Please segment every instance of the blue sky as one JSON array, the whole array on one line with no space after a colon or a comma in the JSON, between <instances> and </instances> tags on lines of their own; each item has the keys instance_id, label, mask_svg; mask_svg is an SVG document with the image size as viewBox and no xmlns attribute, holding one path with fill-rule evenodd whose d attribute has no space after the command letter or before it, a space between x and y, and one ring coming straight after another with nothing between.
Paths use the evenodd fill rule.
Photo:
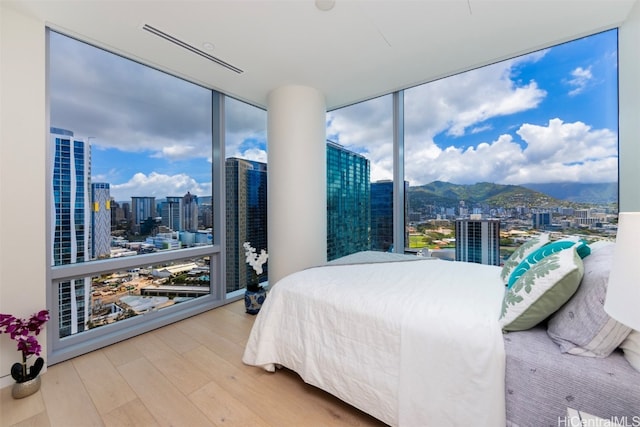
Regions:
<instances>
[{"instance_id":1,"label":"blue sky","mask_svg":"<svg viewBox=\"0 0 640 427\"><path fill-rule=\"evenodd\" d=\"M610 182L617 181L617 33L613 30L405 90L405 171L412 186L438 180L467 184L483 181L511 184L535 182ZM92 144L92 181L110 183L112 196L117 200L127 200L132 196L178 196L189 192L202 196L211 195L210 92L203 88L57 34L51 33L51 126L69 129ZM327 113L327 137L371 159L372 181L392 178L392 151L391 96L386 96ZM228 98L226 155L266 161L266 112Z\"/></svg>"},{"instance_id":2,"label":"blue sky","mask_svg":"<svg viewBox=\"0 0 640 427\"><path fill-rule=\"evenodd\" d=\"M506 184L521 184L535 182L615 182L617 177L617 35L615 30L571 42L405 90L405 174L411 185L419 185L438 180L467 184L484 181ZM391 178L391 96L386 96L329 113L328 137L348 148L366 156L371 160L372 180Z\"/></svg>"}]
</instances>

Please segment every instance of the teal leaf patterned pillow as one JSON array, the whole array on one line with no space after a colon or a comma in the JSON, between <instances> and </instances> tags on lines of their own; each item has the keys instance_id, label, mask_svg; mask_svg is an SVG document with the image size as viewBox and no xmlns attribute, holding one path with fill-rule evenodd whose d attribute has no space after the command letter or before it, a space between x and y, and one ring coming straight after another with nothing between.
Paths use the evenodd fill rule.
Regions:
<instances>
[{"instance_id":1,"label":"teal leaf patterned pillow","mask_svg":"<svg viewBox=\"0 0 640 427\"><path fill-rule=\"evenodd\" d=\"M504 265L501 272L501 278L503 283L507 284L512 271L519 265L521 261L532 252L545 245L549 242L549 233L543 233L522 244L519 248L515 250L507 260Z\"/></svg>"},{"instance_id":2,"label":"teal leaf patterned pillow","mask_svg":"<svg viewBox=\"0 0 640 427\"><path fill-rule=\"evenodd\" d=\"M582 260L574 247L569 249L554 253L542 259L517 279L513 286L505 291L499 323L504 331L516 331L530 329L558 310L562 305L566 303L577 290L584 273L584 268Z\"/></svg>"},{"instance_id":3,"label":"teal leaf patterned pillow","mask_svg":"<svg viewBox=\"0 0 640 427\"><path fill-rule=\"evenodd\" d=\"M579 256L583 259L590 254L590 249L586 242L582 240L577 242L570 240L560 240L544 245L531 253L511 272L507 285L510 289L518 278L531 268L534 265L545 257L552 254L576 245L576 249Z\"/></svg>"}]
</instances>

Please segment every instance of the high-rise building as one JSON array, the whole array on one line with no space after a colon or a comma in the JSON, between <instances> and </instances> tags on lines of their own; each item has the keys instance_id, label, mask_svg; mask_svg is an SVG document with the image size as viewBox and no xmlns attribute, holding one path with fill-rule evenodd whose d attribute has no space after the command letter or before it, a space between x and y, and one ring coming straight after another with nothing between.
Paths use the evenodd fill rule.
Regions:
<instances>
[{"instance_id":1,"label":"high-rise building","mask_svg":"<svg viewBox=\"0 0 640 427\"><path fill-rule=\"evenodd\" d=\"M131 229L131 217L130 202L121 202L115 201L112 197L111 204L111 223L112 231L118 230L119 232Z\"/></svg>"},{"instance_id":2,"label":"high-rise building","mask_svg":"<svg viewBox=\"0 0 640 427\"><path fill-rule=\"evenodd\" d=\"M327 141L327 258L330 260L370 248L370 180L370 161L363 156L348 150L336 143Z\"/></svg>"},{"instance_id":3,"label":"high-rise building","mask_svg":"<svg viewBox=\"0 0 640 427\"><path fill-rule=\"evenodd\" d=\"M89 261L91 252L90 241L90 229L91 219L89 214L90 180L90 146L81 139L74 138L72 131L51 127L50 134L53 149L52 206L55 217L52 240L52 265L61 265ZM84 330L89 316L91 278L87 277L58 283L58 294L59 336L64 337Z\"/></svg>"},{"instance_id":4,"label":"high-rise building","mask_svg":"<svg viewBox=\"0 0 640 427\"><path fill-rule=\"evenodd\" d=\"M381 180L371 184L371 201L370 205L371 213L371 250L382 251L391 251L393 248L393 201L394 197L393 184L392 180ZM409 184L406 180L404 183L405 198L404 215L404 223L407 224L408 220L408 194ZM408 232L405 232L405 246L408 241Z\"/></svg>"},{"instance_id":5,"label":"high-rise building","mask_svg":"<svg viewBox=\"0 0 640 427\"><path fill-rule=\"evenodd\" d=\"M132 225L132 231L139 233L143 232L143 224L147 221L156 219L156 208L155 197L132 197L131 205Z\"/></svg>"},{"instance_id":6,"label":"high-rise building","mask_svg":"<svg viewBox=\"0 0 640 427\"><path fill-rule=\"evenodd\" d=\"M110 203L111 211L111 224L112 232L120 228L126 228L128 213L128 209L129 203L123 203L117 202L112 198Z\"/></svg>"},{"instance_id":7,"label":"high-rise building","mask_svg":"<svg viewBox=\"0 0 640 427\"><path fill-rule=\"evenodd\" d=\"M456 242L455 257L456 261L461 261L492 265L500 265L500 221L492 219L473 220L469 219L460 219L455 221L455 236Z\"/></svg>"},{"instance_id":8,"label":"high-rise building","mask_svg":"<svg viewBox=\"0 0 640 427\"><path fill-rule=\"evenodd\" d=\"M198 197L188 192L182 199L182 205L181 210L182 218L181 227L180 231L184 231L195 232L198 230Z\"/></svg>"},{"instance_id":9,"label":"high-rise building","mask_svg":"<svg viewBox=\"0 0 640 427\"><path fill-rule=\"evenodd\" d=\"M261 249L267 250L267 164L259 162L235 158L228 158L225 162L226 194L226 284L227 292L244 288L254 274L253 270L245 261L244 242L249 242L259 253ZM264 270L260 278L261 282L267 277L268 263L263 266Z\"/></svg>"},{"instance_id":10,"label":"high-rise building","mask_svg":"<svg viewBox=\"0 0 640 427\"><path fill-rule=\"evenodd\" d=\"M204 229L208 229L213 227L213 211L212 196L202 196L198 198L198 208L199 224L199 228Z\"/></svg>"},{"instance_id":11,"label":"high-rise building","mask_svg":"<svg viewBox=\"0 0 640 427\"><path fill-rule=\"evenodd\" d=\"M551 220L552 216L550 212L536 212L532 214L532 227L535 229L544 229L551 225Z\"/></svg>"},{"instance_id":12,"label":"high-rise building","mask_svg":"<svg viewBox=\"0 0 640 427\"><path fill-rule=\"evenodd\" d=\"M92 201L91 224L91 245L92 251L91 255L92 259L96 259L104 257L109 257L110 253L111 239L111 210L110 183L91 183L91 197Z\"/></svg>"},{"instance_id":13,"label":"high-rise building","mask_svg":"<svg viewBox=\"0 0 640 427\"><path fill-rule=\"evenodd\" d=\"M371 249L379 251L388 251L392 248L393 242L393 183L390 179L371 183L370 201L371 239Z\"/></svg>"},{"instance_id":14,"label":"high-rise building","mask_svg":"<svg viewBox=\"0 0 640 427\"><path fill-rule=\"evenodd\" d=\"M174 231L181 231L181 209L182 197L176 197L168 196L165 201L161 203L161 224L166 227Z\"/></svg>"}]
</instances>

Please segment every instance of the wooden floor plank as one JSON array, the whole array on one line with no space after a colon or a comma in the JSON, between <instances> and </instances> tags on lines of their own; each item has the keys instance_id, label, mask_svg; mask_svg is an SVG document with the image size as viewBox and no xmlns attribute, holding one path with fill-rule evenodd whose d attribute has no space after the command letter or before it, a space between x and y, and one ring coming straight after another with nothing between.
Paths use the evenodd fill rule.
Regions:
<instances>
[{"instance_id":1,"label":"wooden floor plank","mask_svg":"<svg viewBox=\"0 0 640 427\"><path fill-rule=\"evenodd\" d=\"M139 399L135 399L103 415L104 422L106 427L158 427L160 425L146 407Z\"/></svg>"},{"instance_id":2,"label":"wooden floor plank","mask_svg":"<svg viewBox=\"0 0 640 427\"><path fill-rule=\"evenodd\" d=\"M154 331L154 335L161 339L166 344L172 348L176 352L180 354L188 351L200 346L201 344L191 336L183 332L180 328L173 324Z\"/></svg>"},{"instance_id":3,"label":"wooden floor plank","mask_svg":"<svg viewBox=\"0 0 640 427\"><path fill-rule=\"evenodd\" d=\"M169 346L155 334L146 334L134 339L136 345L145 356L147 362L152 364L159 371L163 373L165 377L183 393L188 394L205 385L210 379L208 372L195 367Z\"/></svg>"},{"instance_id":4,"label":"wooden floor plank","mask_svg":"<svg viewBox=\"0 0 640 427\"><path fill-rule=\"evenodd\" d=\"M0 427L66 427L105 426L110 427L207 426L308 427L345 426L380 427L384 424L319 389L304 383L296 373L285 369L272 373L243 364L241 358L255 317L244 313L244 302L236 302L52 366L42 376L42 389L33 395L19 400L12 399L10 386L0 390Z\"/></svg>"},{"instance_id":5,"label":"wooden floor plank","mask_svg":"<svg viewBox=\"0 0 640 427\"><path fill-rule=\"evenodd\" d=\"M43 411L29 418L18 423L12 425L12 427L51 427L47 413ZM5 424L0 424L1 426Z\"/></svg>"},{"instance_id":6,"label":"wooden floor plank","mask_svg":"<svg viewBox=\"0 0 640 427\"><path fill-rule=\"evenodd\" d=\"M111 363L102 351L98 350L73 359L72 363L100 414L104 414L126 403L136 399L136 395L118 371Z\"/></svg>"},{"instance_id":7,"label":"wooden floor plank","mask_svg":"<svg viewBox=\"0 0 640 427\"><path fill-rule=\"evenodd\" d=\"M104 426L103 421L88 394L87 390L72 363L61 363L48 368L46 373L42 375L41 391L49 418L51 426L55 427L84 426Z\"/></svg>"},{"instance_id":8,"label":"wooden floor plank","mask_svg":"<svg viewBox=\"0 0 640 427\"><path fill-rule=\"evenodd\" d=\"M206 385L189 396L192 401L218 426L243 427L251 426L254 427L269 427L270 425L252 410L252 403L243 401L232 395L215 381L211 381Z\"/></svg>"},{"instance_id":9,"label":"wooden floor plank","mask_svg":"<svg viewBox=\"0 0 640 427\"><path fill-rule=\"evenodd\" d=\"M3 426L17 425L19 423L29 419L42 413L46 413L46 409L44 403L41 390L27 398L17 399L13 399L11 395L12 386L8 386L0 390L0 425Z\"/></svg>"},{"instance_id":10,"label":"wooden floor plank","mask_svg":"<svg viewBox=\"0 0 640 427\"><path fill-rule=\"evenodd\" d=\"M127 340L119 342L102 349L102 351L115 367L128 363L136 359L145 357L136 346L133 338Z\"/></svg>"},{"instance_id":11,"label":"wooden floor plank","mask_svg":"<svg viewBox=\"0 0 640 427\"><path fill-rule=\"evenodd\" d=\"M304 413L312 410L319 412L322 416L316 416L328 425L337 426L362 426L381 427L385 424L365 413L357 410L339 399L311 385L307 384L293 371L284 368L278 370L274 373L267 373L259 378L259 381L277 389L281 398L286 401L297 400L305 406L300 408Z\"/></svg>"},{"instance_id":12,"label":"wooden floor plank","mask_svg":"<svg viewBox=\"0 0 640 427\"><path fill-rule=\"evenodd\" d=\"M192 336L202 344L218 355L225 359L230 363L240 366L242 365L241 357L244 351L244 346L230 340L220 335L217 329L204 320L191 323L188 328L181 325L180 326L184 332Z\"/></svg>"},{"instance_id":13,"label":"wooden floor plank","mask_svg":"<svg viewBox=\"0 0 640 427\"><path fill-rule=\"evenodd\" d=\"M122 365L118 369L133 390L160 426L180 426L205 427L211 425L211 421L173 384L155 367L150 363L141 359L137 359L129 363Z\"/></svg>"}]
</instances>

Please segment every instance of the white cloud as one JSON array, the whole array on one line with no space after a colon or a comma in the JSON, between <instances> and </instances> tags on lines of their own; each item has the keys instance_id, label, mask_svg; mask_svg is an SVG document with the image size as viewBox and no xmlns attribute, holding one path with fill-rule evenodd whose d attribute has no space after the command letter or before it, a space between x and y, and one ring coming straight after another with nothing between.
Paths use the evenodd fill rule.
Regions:
<instances>
[{"instance_id":1,"label":"white cloud","mask_svg":"<svg viewBox=\"0 0 640 427\"><path fill-rule=\"evenodd\" d=\"M407 178L412 185L417 185L439 180L463 184L481 182L504 182L509 175L515 173L526 161L519 144L513 141L511 135L502 135L497 140L490 143L482 143L475 147L470 147L465 150L451 146L441 150L432 142L424 144L428 147L429 157L420 157L420 151L408 153L405 169Z\"/></svg>"},{"instance_id":2,"label":"white cloud","mask_svg":"<svg viewBox=\"0 0 640 427\"><path fill-rule=\"evenodd\" d=\"M505 132L481 143L476 142L480 133L494 130L492 119L509 116L538 108L547 94L534 80L521 81L519 66L540 60L549 50L545 50L405 90L405 154L405 175L413 186L439 180L469 184L483 181L510 184L563 181L598 182L613 182L617 180L617 135L609 129L594 129L582 122L565 123L561 118L553 118L543 125L517 122L504 125ZM348 149L364 154L371 161L371 181L392 178L392 144L391 97L387 96L329 113L328 135L336 139ZM575 88L591 79L591 68L578 68L572 73ZM442 146L442 135L456 138L462 143L462 137L476 135L469 139L474 145L465 147L461 144Z\"/></svg>"},{"instance_id":3,"label":"white cloud","mask_svg":"<svg viewBox=\"0 0 640 427\"><path fill-rule=\"evenodd\" d=\"M172 160L181 160L196 157L203 152L201 148L186 144L182 145L178 144L173 144L161 148L161 149L151 156L155 158L166 158Z\"/></svg>"},{"instance_id":4,"label":"white cloud","mask_svg":"<svg viewBox=\"0 0 640 427\"><path fill-rule=\"evenodd\" d=\"M117 201L129 201L132 197L155 197L158 199L163 199L168 196L182 196L189 192L194 195L201 196L211 196L211 183L199 183L191 177L185 174L168 175L152 172L147 175L143 173L137 173L128 181L122 184L112 185L110 187L111 196Z\"/></svg>"},{"instance_id":5,"label":"white cloud","mask_svg":"<svg viewBox=\"0 0 640 427\"><path fill-rule=\"evenodd\" d=\"M52 55L50 55L51 125L73 131L76 137L85 138L92 137L92 142L96 147L117 149L122 152L149 153L154 157L171 161L211 157L211 91L202 87L55 33L51 33ZM252 106L237 115L230 114L226 126L232 144L237 142L233 137L252 126L266 128L266 113ZM228 98L227 105L231 113L244 104ZM263 116L260 122L259 114L249 110L261 112Z\"/></svg>"},{"instance_id":6,"label":"white cloud","mask_svg":"<svg viewBox=\"0 0 640 427\"><path fill-rule=\"evenodd\" d=\"M475 134L490 130L494 129L492 128L494 127L490 124L486 124L486 125L474 127L470 131L471 134Z\"/></svg>"},{"instance_id":7,"label":"white cloud","mask_svg":"<svg viewBox=\"0 0 640 427\"><path fill-rule=\"evenodd\" d=\"M524 148L508 134L502 135L496 140L489 143L482 143L464 150L455 147L439 148L432 141L426 142L408 153L405 169L408 178L413 186L437 180L448 181L463 184L471 184L484 181L506 184L561 182L613 182L617 180L617 136L608 129L594 130L582 122L564 123L558 118L549 121L547 126L524 124L516 131L525 144Z\"/></svg>"},{"instance_id":8,"label":"white cloud","mask_svg":"<svg viewBox=\"0 0 640 427\"><path fill-rule=\"evenodd\" d=\"M210 168L201 160L212 161L211 136L212 122L211 91L207 89L53 32L51 36L50 75L51 125L73 131L76 137L92 142L94 179L111 183L111 194L118 200L128 200L132 195L164 197L168 195L184 195L187 191L199 195L211 195L211 183L198 183L197 181L210 181ZM226 154L262 161L266 161L266 112L231 98L225 98L226 116L225 128Z\"/></svg>"},{"instance_id":9,"label":"white cloud","mask_svg":"<svg viewBox=\"0 0 640 427\"><path fill-rule=\"evenodd\" d=\"M376 147L392 142L392 96L388 95L340 109L328 114L327 138L345 146L357 148L368 152Z\"/></svg>"},{"instance_id":10,"label":"white cloud","mask_svg":"<svg viewBox=\"0 0 640 427\"><path fill-rule=\"evenodd\" d=\"M591 70L591 65L587 68L578 67L571 72L572 78L567 81L567 83L574 88L567 93L571 96L575 96L583 92L593 78Z\"/></svg>"},{"instance_id":11,"label":"white cloud","mask_svg":"<svg viewBox=\"0 0 640 427\"><path fill-rule=\"evenodd\" d=\"M478 144L478 136L495 128L492 119L509 116L538 108L547 95L535 80L523 80L519 74L521 65L538 61L546 55L548 49L405 90L405 172L412 184L421 184L437 180L465 183L486 181L509 184L558 181L604 182L617 180L617 135L608 129L594 129L582 122L565 123L561 118L554 118L545 125L512 123L503 124L504 133ZM113 61L113 56L54 35L56 46L51 75L52 125L72 130L80 137L91 137L96 149L114 148L122 152L151 153L152 157L172 162L198 158L211 159L210 130L210 91L128 61ZM388 95L328 113L327 137L351 150L364 154L370 161L372 181L392 178L392 96ZM267 118L266 111L226 97L226 157L234 156L264 162L268 159L265 149ZM117 170L100 172L113 177L111 192L117 200L128 200L133 194L161 197L190 193L200 195L211 195L211 183L197 183L197 172L160 174L147 169L121 184L114 184ZM574 95L584 90L593 80L591 67L572 70L569 84ZM463 148L439 145L443 135L456 138L468 137L474 145ZM128 78L135 74L141 77L135 80ZM132 176L130 170L119 175Z\"/></svg>"},{"instance_id":12,"label":"white cloud","mask_svg":"<svg viewBox=\"0 0 640 427\"><path fill-rule=\"evenodd\" d=\"M226 98L225 109L226 118L225 153L225 157L237 157L264 162L266 161L267 117L267 113L263 110L231 98Z\"/></svg>"},{"instance_id":13,"label":"white cloud","mask_svg":"<svg viewBox=\"0 0 640 427\"><path fill-rule=\"evenodd\" d=\"M443 132L457 137L489 130L492 125L486 121L495 117L504 116L536 108L547 94L534 81L516 82L518 66L524 63L537 61L545 55L547 50L534 53L419 86L405 91L405 169L410 180L425 183L426 177L437 175L446 180L459 181L461 176L469 177L473 176L491 178L487 168L481 169L463 164L460 160L479 155L473 153L478 150L493 152L499 149L490 145L488 150L483 147L471 150L464 158L455 147L444 153L434 142L434 137ZM392 96L386 96L328 113L328 138L335 140L350 150L364 154L371 161L371 181L392 178ZM442 169L440 174L427 173L425 169ZM518 144L514 143L510 151L514 151ZM431 164L434 159L438 159L438 165ZM443 164L445 160L452 163Z\"/></svg>"},{"instance_id":14,"label":"white cloud","mask_svg":"<svg viewBox=\"0 0 640 427\"><path fill-rule=\"evenodd\" d=\"M244 151L240 156L240 157L248 160L261 162L263 163L267 163L267 153L265 150L254 148Z\"/></svg>"},{"instance_id":15,"label":"white cloud","mask_svg":"<svg viewBox=\"0 0 640 427\"><path fill-rule=\"evenodd\" d=\"M468 129L484 125L485 120L529 110L537 107L546 95L545 91L539 88L535 81L518 84L512 79L514 61L506 61L413 88L405 92L405 129L413 133L418 132L425 138L431 138L442 131L450 135L459 137L466 134Z\"/></svg>"},{"instance_id":16,"label":"white cloud","mask_svg":"<svg viewBox=\"0 0 640 427\"><path fill-rule=\"evenodd\" d=\"M605 158L617 155L617 136L607 129L599 130L592 130L591 127L581 122L564 123L558 118L550 120L547 127L528 124L523 124L517 132L523 140L527 142L527 147L524 151L528 161L534 164L554 163L567 164Z\"/></svg>"},{"instance_id":17,"label":"white cloud","mask_svg":"<svg viewBox=\"0 0 640 427\"><path fill-rule=\"evenodd\" d=\"M372 182L392 178L393 139L392 130L392 95L388 95L337 110L328 114L327 138L342 145L348 149L362 154L370 160L370 174Z\"/></svg>"}]
</instances>

